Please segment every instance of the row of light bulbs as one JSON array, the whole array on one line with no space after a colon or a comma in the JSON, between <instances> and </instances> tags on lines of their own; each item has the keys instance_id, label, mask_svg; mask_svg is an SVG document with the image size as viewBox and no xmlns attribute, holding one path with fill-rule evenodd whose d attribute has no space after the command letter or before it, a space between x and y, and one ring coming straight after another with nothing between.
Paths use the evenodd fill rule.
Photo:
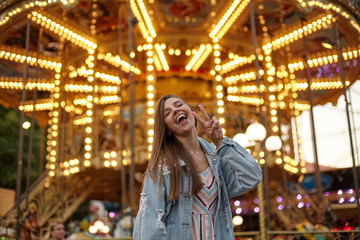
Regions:
<instances>
[{"instance_id":1,"label":"row of light bulbs","mask_svg":"<svg viewBox=\"0 0 360 240\"><path fill-rule=\"evenodd\" d=\"M47 146L48 153L46 158L50 164L50 168L48 174L50 177L54 177L56 172L55 166L56 166L58 148L57 147L57 141L59 130L59 122L61 110L60 86L61 78L61 68L56 68L54 78L55 78L54 82L55 86L51 93L50 98L52 102L52 108L49 114L50 119L51 123L50 127L48 129L48 140L51 144L48 143L48 148Z\"/></svg>"},{"instance_id":2,"label":"row of light bulbs","mask_svg":"<svg viewBox=\"0 0 360 240\"><path fill-rule=\"evenodd\" d=\"M331 78L317 79L311 83L311 90L316 90L314 91L321 90L338 89L342 88L342 80L338 77L336 78ZM242 94L257 93L258 89L256 85L254 84L250 84L252 85L232 86L227 87L227 92L230 94ZM285 89L287 89L291 88L293 92L301 91L305 91L308 87L308 84L306 79L300 79L296 81L296 82L285 85ZM281 90L284 89L284 85L280 82L279 84L275 86L277 90ZM260 92L264 92L266 88L265 85L261 84L260 87ZM346 86L350 86L350 81L346 81Z\"/></svg>"},{"instance_id":3,"label":"row of light bulbs","mask_svg":"<svg viewBox=\"0 0 360 240\"><path fill-rule=\"evenodd\" d=\"M201 44L197 52L189 61L185 68L188 71L192 70L196 72L201 65L206 59L208 57L212 50L212 45L210 44Z\"/></svg>"},{"instance_id":4,"label":"row of light bulbs","mask_svg":"<svg viewBox=\"0 0 360 240\"><path fill-rule=\"evenodd\" d=\"M120 160L121 159L117 156L120 155L115 151L105 151L103 154L103 163L104 167L108 168L111 167L115 168L118 167L118 163ZM123 150L122 153L122 165L125 166L129 165L131 162L131 151L129 150Z\"/></svg>"},{"instance_id":5,"label":"row of light bulbs","mask_svg":"<svg viewBox=\"0 0 360 240\"><path fill-rule=\"evenodd\" d=\"M40 13L36 11L32 11L28 16L32 21L38 24L52 32L56 34L61 38L65 39L82 48L86 50L93 49L97 49L97 43L91 37L87 36L83 33L77 33L80 31L64 23L61 23L62 21L53 16L51 16L48 14Z\"/></svg>"},{"instance_id":6,"label":"row of light bulbs","mask_svg":"<svg viewBox=\"0 0 360 240\"><path fill-rule=\"evenodd\" d=\"M239 81L244 82L255 80L256 80L256 75L255 71L249 71L251 72L240 73L235 75L229 76L228 75L225 79L225 82L229 85L238 85L238 83ZM262 69L259 70L259 75L262 76L264 75L264 70Z\"/></svg>"},{"instance_id":7,"label":"row of light bulbs","mask_svg":"<svg viewBox=\"0 0 360 240\"><path fill-rule=\"evenodd\" d=\"M335 89L339 89L343 88L342 80L338 77L337 78L327 79L319 79L316 81L312 81L311 84L311 90L322 90ZM294 92L297 91L304 91L308 88L308 84L306 79L300 79L295 83L293 87L292 87ZM350 85L350 81L345 81L346 86L348 86Z\"/></svg>"},{"instance_id":8,"label":"row of light bulbs","mask_svg":"<svg viewBox=\"0 0 360 240\"><path fill-rule=\"evenodd\" d=\"M119 91L119 87L115 86L94 86L87 84L65 84L65 91L68 92L76 92L80 93L85 92L85 93L92 92L103 94L117 94ZM1 82L0 85L1 87Z\"/></svg>"},{"instance_id":9,"label":"row of light bulbs","mask_svg":"<svg viewBox=\"0 0 360 240\"><path fill-rule=\"evenodd\" d=\"M50 90L55 88L55 84L50 82L46 82L46 79L39 79L37 80L33 78L28 78L25 87L26 90L32 90L36 88L39 91L52 91ZM0 77L0 88L5 89L9 89L18 90L23 89L23 78L17 77Z\"/></svg>"},{"instance_id":10,"label":"row of light bulbs","mask_svg":"<svg viewBox=\"0 0 360 240\"><path fill-rule=\"evenodd\" d=\"M253 54L248 57L246 56L239 56L231 57L231 54L229 57L230 59L234 59L222 65L221 75L222 74L224 74L244 65L252 63L255 59L255 55ZM260 61L260 57L259 55L259 59Z\"/></svg>"},{"instance_id":11,"label":"row of light bulbs","mask_svg":"<svg viewBox=\"0 0 360 240\"><path fill-rule=\"evenodd\" d=\"M53 104L49 101L49 102L40 103L36 103L35 106L35 111L47 111L51 110L53 108ZM26 104L26 102L24 106L20 105L19 108L20 111L29 112L30 112L34 111L34 105L32 104ZM42 100L44 100L43 98Z\"/></svg>"},{"instance_id":12,"label":"row of light bulbs","mask_svg":"<svg viewBox=\"0 0 360 240\"><path fill-rule=\"evenodd\" d=\"M91 164L91 160L93 157L93 138L94 134L93 133L94 127L93 123L94 115L94 93L95 92L91 91L87 94L86 99L86 110L85 112L87 124L85 126L84 155L83 154L84 160L83 165L86 167L90 167L92 163ZM93 71L95 64L95 51L91 50L90 49L87 59L85 60L86 66L89 70L90 73L87 77L88 84L94 86L94 69Z\"/></svg>"},{"instance_id":13,"label":"row of light bulbs","mask_svg":"<svg viewBox=\"0 0 360 240\"><path fill-rule=\"evenodd\" d=\"M73 66L69 67L70 72L69 73L69 78L84 77L88 78L87 77L94 74L94 70L92 69L88 69L83 65L79 68L75 69ZM119 77L114 75L102 72L95 72L95 77L104 82L112 83L113 84L120 85L121 81Z\"/></svg>"},{"instance_id":14,"label":"row of light bulbs","mask_svg":"<svg viewBox=\"0 0 360 240\"><path fill-rule=\"evenodd\" d=\"M273 50L274 50L278 49L303 38L305 36L309 34L314 33L324 28L329 27L332 23L336 21L335 16L334 18L332 14L328 14L313 19L308 21L304 23L300 27L296 27L293 29L284 34L279 34L276 36L275 34L274 40L271 41L267 46L263 46L263 48L265 47L269 48L271 46Z\"/></svg>"},{"instance_id":15,"label":"row of light bulbs","mask_svg":"<svg viewBox=\"0 0 360 240\"><path fill-rule=\"evenodd\" d=\"M265 66L265 73L266 73L265 77L267 82L265 88L269 89L268 90L268 94L266 96L268 101L266 103L268 104L270 115L271 115L270 120L270 127L271 131L270 136L279 136L279 120L277 116L278 112L279 102L277 98L279 88L277 86L274 82L274 77L276 73L274 69L275 69L272 62L272 55L271 57L272 49L263 49L263 53ZM263 30L263 40L266 45L271 41L267 29L264 16L259 14L258 18ZM256 76L259 77L261 76Z\"/></svg>"},{"instance_id":16,"label":"row of light bulbs","mask_svg":"<svg viewBox=\"0 0 360 240\"><path fill-rule=\"evenodd\" d=\"M309 67L317 67L322 65L329 64L336 62L338 62L338 55L334 53L335 54L328 54L322 57L310 57L308 61ZM256 79L256 75L254 71L249 71L251 72L242 73L235 75L225 77L225 82L229 85L236 85L240 81L244 82L254 80ZM351 49L347 49L342 53L344 60L350 60L354 58L359 58L360 54L360 47ZM300 60L293 62L289 63L288 66L290 73L294 73L296 71L304 70L305 66L304 61ZM264 75L264 70L260 69L259 74L260 76ZM278 77L282 77L284 73L277 72Z\"/></svg>"},{"instance_id":17,"label":"row of light bulbs","mask_svg":"<svg viewBox=\"0 0 360 240\"><path fill-rule=\"evenodd\" d=\"M247 97L236 95L234 95L228 94L226 98L228 102L240 102L245 104L259 106L259 104L263 105L264 104L264 100L263 99L259 99L256 97ZM302 111L308 110L310 109L310 105L306 103L301 103L300 101L296 101L298 102L295 102L294 106L297 110ZM279 102L279 105L280 109L285 109L286 105L285 102Z\"/></svg>"},{"instance_id":18,"label":"row of light bulbs","mask_svg":"<svg viewBox=\"0 0 360 240\"><path fill-rule=\"evenodd\" d=\"M175 49L171 47L170 47L167 52L171 57L172 55L179 56L183 53L180 49ZM138 44L137 49L138 52L147 51L148 48L152 48L151 43L147 44L139 45ZM191 49L193 50L188 49L184 51L186 56L195 55L197 51L196 49ZM166 48L166 44L164 43L157 43L158 46L163 52Z\"/></svg>"},{"instance_id":19,"label":"row of light bulbs","mask_svg":"<svg viewBox=\"0 0 360 240\"><path fill-rule=\"evenodd\" d=\"M102 60L116 67L120 67L121 65L122 70L128 73L130 71L135 74L138 75L142 74L141 73L141 70L138 68L134 66L131 66L130 63L120 58L121 57L117 55L113 55L110 53L100 53L96 56L98 60Z\"/></svg>"},{"instance_id":20,"label":"row of light bulbs","mask_svg":"<svg viewBox=\"0 0 360 240\"><path fill-rule=\"evenodd\" d=\"M62 67L62 64L58 62L51 60L47 59L43 59L30 56L26 56L25 53L17 53L17 49L11 47L1 46L0 49L0 59L3 59L11 61L20 63L24 63L27 59L27 63L32 66L38 66L41 68L52 70L58 69Z\"/></svg>"},{"instance_id":21,"label":"row of light bulbs","mask_svg":"<svg viewBox=\"0 0 360 240\"><path fill-rule=\"evenodd\" d=\"M95 97L93 98L93 102L96 104L104 105L106 104L110 104L119 103L120 101L120 100L119 96L115 95L109 95L107 96ZM88 98L75 98L73 102L73 104L77 106L77 105L82 106L86 106L88 100L86 99Z\"/></svg>"},{"instance_id":22,"label":"row of light bulbs","mask_svg":"<svg viewBox=\"0 0 360 240\"><path fill-rule=\"evenodd\" d=\"M156 70L157 71L159 72L163 70L163 66L162 63L161 63L159 58L158 55L154 54L156 55L153 55L153 59Z\"/></svg>"},{"instance_id":23,"label":"row of light bulbs","mask_svg":"<svg viewBox=\"0 0 360 240\"><path fill-rule=\"evenodd\" d=\"M154 52L152 48L148 48L147 53L147 60L146 83L146 95L147 103L146 108L147 118L146 116L147 122L147 138L148 146L147 150L148 154L147 156L149 160L151 156L151 154L154 135L154 123L155 109L156 87L156 73L154 67ZM158 53L159 58L161 55L161 47L158 45L154 45L156 46L155 48ZM164 65L165 63L162 63L162 67L166 67L166 65L168 69L167 62L165 66ZM159 54L160 51L160 56Z\"/></svg>"},{"instance_id":24,"label":"row of light bulbs","mask_svg":"<svg viewBox=\"0 0 360 240\"><path fill-rule=\"evenodd\" d=\"M149 42L151 42L153 38L155 38L157 35L150 18L148 14L148 12L144 3L142 0L130 0L130 5L131 9L134 14L134 15L139 22L138 23L140 30L142 34L143 38Z\"/></svg>"},{"instance_id":25,"label":"row of light bulbs","mask_svg":"<svg viewBox=\"0 0 360 240\"><path fill-rule=\"evenodd\" d=\"M340 4L332 3L324 3L323 1L319 0L311 0L313 1L308 1L309 6L314 6L322 9L326 11L327 11L331 10L339 14L350 22L350 23L358 32L360 35L360 26L358 23L357 19L356 19L351 15L349 13L347 9L343 8Z\"/></svg>"},{"instance_id":26,"label":"row of light bulbs","mask_svg":"<svg viewBox=\"0 0 360 240\"><path fill-rule=\"evenodd\" d=\"M288 32L282 35L279 34L275 39L261 47L265 51L271 48L274 50L278 49L295 41L301 39L305 35L310 34L317 31L329 26L332 22L336 21L332 14L328 14L322 17L313 19L310 21L306 22L303 26L295 28L295 29ZM223 65L223 73L231 71L241 66L254 59L254 55L248 57L242 57L237 60L233 60ZM244 58L247 60L249 61L244 61Z\"/></svg>"},{"instance_id":27,"label":"row of light bulbs","mask_svg":"<svg viewBox=\"0 0 360 240\"><path fill-rule=\"evenodd\" d=\"M210 31L209 36L214 42L218 42L226 33L235 21L240 15L246 7L249 4L250 0L242 0L244 1L238 0L234 0L230 6L222 17L212 30Z\"/></svg>"},{"instance_id":28,"label":"row of light bulbs","mask_svg":"<svg viewBox=\"0 0 360 240\"><path fill-rule=\"evenodd\" d=\"M169 66L165 57L163 50L162 45L158 44L155 44L154 46L157 53L157 57L155 54L154 57L156 56L156 58L154 60L156 59L155 64L159 62L160 62L161 69L165 70L163 71L167 71L169 70ZM151 43L150 46L152 46ZM161 71L160 69L159 71Z\"/></svg>"},{"instance_id":29,"label":"row of light bulbs","mask_svg":"<svg viewBox=\"0 0 360 240\"><path fill-rule=\"evenodd\" d=\"M220 124L221 126L222 124L222 130L224 135L226 134L225 123L224 112L225 114L224 101L224 91L222 81L222 75L220 74L221 66L221 57L220 59L221 51L221 46L217 43L215 42L212 47L214 51L213 52L214 66L214 71L212 72L214 76L215 84L216 101L217 109L217 113L219 117L218 120Z\"/></svg>"},{"instance_id":30,"label":"row of light bulbs","mask_svg":"<svg viewBox=\"0 0 360 240\"><path fill-rule=\"evenodd\" d=\"M338 61L338 54L334 53L332 54L327 54L323 56L316 57L310 56L307 62L310 68L311 67L316 67L328 64L337 63ZM348 48L343 50L342 54L343 58L345 61L360 57L360 47L355 47L357 48ZM303 70L305 67L304 61L300 60L288 64L288 68L291 73L296 71Z\"/></svg>"},{"instance_id":31,"label":"row of light bulbs","mask_svg":"<svg viewBox=\"0 0 360 240\"><path fill-rule=\"evenodd\" d=\"M70 0L69 2L64 2L64 0L29 0L27 1L21 1L16 4L13 5L15 6L11 8L10 7L8 11L3 14L1 19L0 20L0 27L5 24L13 17L23 12L35 7L45 7L51 4L59 2L65 5L69 4Z\"/></svg>"},{"instance_id":32,"label":"row of light bulbs","mask_svg":"<svg viewBox=\"0 0 360 240\"><path fill-rule=\"evenodd\" d=\"M79 159L75 158L74 159L70 159L67 161L63 161L65 162L60 163L60 167L62 170L62 175L67 176L78 173L80 170L80 163Z\"/></svg>"}]
</instances>

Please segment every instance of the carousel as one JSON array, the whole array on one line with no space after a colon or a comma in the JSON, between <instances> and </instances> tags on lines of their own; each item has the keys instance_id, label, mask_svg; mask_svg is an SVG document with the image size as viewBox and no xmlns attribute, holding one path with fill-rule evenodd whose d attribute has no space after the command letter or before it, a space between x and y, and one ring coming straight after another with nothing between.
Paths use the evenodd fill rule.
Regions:
<instances>
[{"instance_id":1,"label":"carousel","mask_svg":"<svg viewBox=\"0 0 360 240\"><path fill-rule=\"evenodd\" d=\"M296 183L307 171L302 148L303 142L297 116L308 110L313 121L312 107L329 103L336 105L339 97L359 78L360 41L359 2L348 0L293 0L286 1L270 0L181 0L3 0L0 4L0 103L3 107L16 109L21 116L21 123L27 118L37 122L42 130L42 149L39 161L46 169L39 173L39 178L21 194L17 184L15 205L1 220L1 226L15 226L30 202L35 206L40 239L47 236L50 223L60 219L64 223L83 202L91 199L116 201L132 215L136 214L141 189L142 175L146 168L153 142L154 109L157 101L162 95L171 93L180 96L194 108L201 103L207 111L218 118L226 135L237 139L239 143L250 151L263 169L264 180L258 187L241 198L231 200L235 225L244 220L259 223L260 239L265 239L266 231L289 229L300 223L315 224L321 212L321 202L324 197L319 180L319 164L315 164L316 193L311 196ZM359 199L358 173L354 171L354 198ZM19 150L23 145L23 128L19 128ZM360 217L359 203L355 200L354 217ZM18 152L18 168L22 167L23 152ZM315 129L311 124L313 140L316 140ZM298 208L300 199L305 199L302 206ZM290 189L287 181L295 181Z\"/></svg>"}]
</instances>

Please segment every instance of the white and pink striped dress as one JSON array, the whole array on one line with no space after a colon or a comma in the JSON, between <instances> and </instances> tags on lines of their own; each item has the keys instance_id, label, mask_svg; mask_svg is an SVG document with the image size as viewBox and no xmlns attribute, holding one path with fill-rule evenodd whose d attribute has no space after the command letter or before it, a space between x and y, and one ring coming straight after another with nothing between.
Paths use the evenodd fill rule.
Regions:
<instances>
[{"instance_id":1,"label":"white and pink striped dress","mask_svg":"<svg viewBox=\"0 0 360 240\"><path fill-rule=\"evenodd\" d=\"M193 199L192 214L192 228L191 232L192 240L214 240L214 217L217 203L218 195L217 185L214 176L210 167L208 167L204 172L199 174L204 185L203 187Z\"/></svg>"}]
</instances>

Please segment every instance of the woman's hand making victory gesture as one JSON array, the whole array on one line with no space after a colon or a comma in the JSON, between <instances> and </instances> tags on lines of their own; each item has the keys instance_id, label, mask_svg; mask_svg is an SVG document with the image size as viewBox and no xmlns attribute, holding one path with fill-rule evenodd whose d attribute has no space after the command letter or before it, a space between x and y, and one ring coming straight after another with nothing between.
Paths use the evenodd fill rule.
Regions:
<instances>
[{"instance_id":1,"label":"woman's hand making victory gesture","mask_svg":"<svg viewBox=\"0 0 360 240\"><path fill-rule=\"evenodd\" d=\"M204 119L201 118L196 112L192 111L193 116L195 117L200 124L204 127L207 134L217 148L219 147L223 139L223 133L220 124L214 115L210 120L210 118L204 109L202 105L199 105L199 109L200 109L203 115Z\"/></svg>"}]
</instances>

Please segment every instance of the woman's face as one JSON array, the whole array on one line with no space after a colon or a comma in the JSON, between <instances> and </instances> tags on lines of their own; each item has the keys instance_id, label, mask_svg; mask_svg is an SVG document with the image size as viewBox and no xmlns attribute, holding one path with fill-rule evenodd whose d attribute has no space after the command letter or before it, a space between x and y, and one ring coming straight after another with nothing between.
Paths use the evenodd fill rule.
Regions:
<instances>
[{"instance_id":1,"label":"woman's face","mask_svg":"<svg viewBox=\"0 0 360 240\"><path fill-rule=\"evenodd\" d=\"M65 229L63 224L57 224L53 227L55 228L51 231L51 236L55 239L64 239L65 235Z\"/></svg>"},{"instance_id":2,"label":"woman's face","mask_svg":"<svg viewBox=\"0 0 360 240\"><path fill-rule=\"evenodd\" d=\"M194 117L191 112L193 112L188 105L184 103L181 99L177 98L170 98L165 100L164 104L163 115L166 126L169 132L175 135L182 135L194 129L195 125L195 121Z\"/></svg>"}]
</instances>

